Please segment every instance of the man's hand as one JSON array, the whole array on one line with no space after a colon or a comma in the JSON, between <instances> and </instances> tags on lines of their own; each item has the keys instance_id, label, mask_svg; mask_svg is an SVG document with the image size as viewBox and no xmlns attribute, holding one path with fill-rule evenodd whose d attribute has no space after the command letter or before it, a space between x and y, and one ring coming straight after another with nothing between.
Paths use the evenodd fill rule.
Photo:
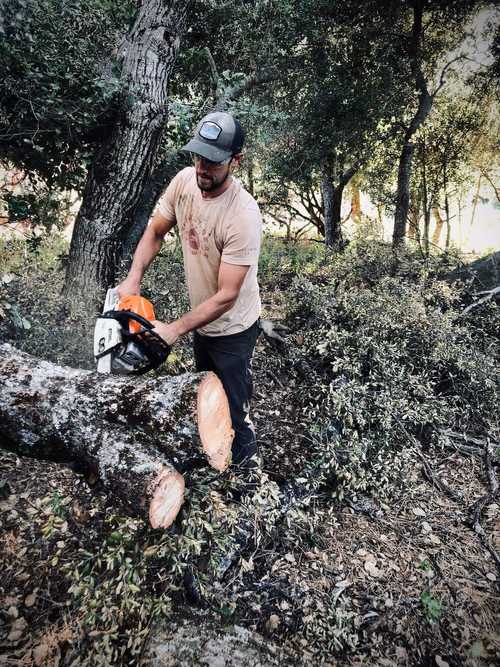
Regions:
<instances>
[{"instance_id":1,"label":"man's hand","mask_svg":"<svg viewBox=\"0 0 500 667\"><path fill-rule=\"evenodd\" d=\"M272 321L263 319L265 320L260 320L260 325L261 329L265 336L266 340L272 344L285 344L286 341L281 334L284 335L290 331L287 327L281 324L272 322Z\"/></svg>"},{"instance_id":2,"label":"man's hand","mask_svg":"<svg viewBox=\"0 0 500 667\"><path fill-rule=\"evenodd\" d=\"M162 338L164 339L169 346L172 346L176 342L180 335L179 328L177 322L175 321L168 324L154 319L151 323L152 323L154 327L154 331Z\"/></svg>"},{"instance_id":3,"label":"man's hand","mask_svg":"<svg viewBox=\"0 0 500 667\"><path fill-rule=\"evenodd\" d=\"M116 288L119 298L122 299L128 296L136 295L140 295L140 281L132 277L128 276L125 280L120 283Z\"/></svg>"}]
</instances>

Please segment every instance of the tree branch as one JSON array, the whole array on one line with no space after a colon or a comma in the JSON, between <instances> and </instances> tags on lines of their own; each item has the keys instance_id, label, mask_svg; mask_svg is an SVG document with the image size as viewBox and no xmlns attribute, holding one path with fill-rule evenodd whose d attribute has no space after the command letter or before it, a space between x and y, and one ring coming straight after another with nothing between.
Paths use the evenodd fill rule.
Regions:
<instances>
[{"instance_id":1,"label":"tree branch","mask_svg":"<svg viewBox=\"0 0 500 667\"><path fill-rule=\"evenodd\" d=\"M269 69L263 70L243 79L240 83L230 87L223 91L218 96L214 110L219 111L225 110L229 102L237 99L250 89L275 80L279 77L279 73L277 69L270 67Z\"/></svg>"},{"instance_id":2,"label":"tree branch","mask_svg":"<svg viewBox=\"0 0 500 667\"><path fill-rule=\"evenodd\" d=\"M487 291L478 293L477 296L484 295L482 298L475 302L474 302L462 311L461 315L462 317L472 310L476 308L482 304L490 300L497 295L500 295L500 285L492 289Z\"/></svg>"},{"instance_id":3,"label":"tree branch","mask_svg":"<svg viewBox=\"0 0 500 667\"><path fill-rule=\"evenodd\" d=\"M492 188L495 193L497 199L500 204L500 192L490 177L488 172L483 168L481 168L480 171L482 175L488 182Z\"/></svg>"},{"instance_id":4,"label":"tree branch","mask_svg":"<svg viewBox=\"0 0 500 667\"><path fill-rule=\"evenodd\" d=\"M431 95L432 99L436 96L442 88L446 82L445 75L450 66L456 62L464 59L464 55L459 55L447 63L444 67L441 73L439 83L435 91Z\"/></svg>"}]
</instances>

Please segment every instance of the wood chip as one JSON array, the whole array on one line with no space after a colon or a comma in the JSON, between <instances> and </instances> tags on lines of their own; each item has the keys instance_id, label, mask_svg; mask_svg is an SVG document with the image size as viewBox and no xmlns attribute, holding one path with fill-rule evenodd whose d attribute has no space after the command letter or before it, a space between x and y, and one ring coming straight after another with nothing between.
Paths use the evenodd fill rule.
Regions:
<instances>
[{"instance_id":1,"label":"wood chip","mask_svg":"<svg viewBox=\"0 0 500 667\"><path fill-rule=\"evenodd\" d=\"M15 642L19 640L22 636L27 625L27 623L24 618L20 617L15 620L11 627L11 629L7 639L10 642Z\"/></svg>"},{"instance_id":2,"label":"wood chip","mask_svg":"<svg viewBox=\"0 0 500 667\"><path fill-rule=\"evenodd\" d=\"M41 667L47 663L47 659L50 653L50 647L46 644L40 644L33 649L33 659L36 667Z\"/></svg>"},{"instance_id":3,"label":"wood chip","mask_svg":"<svg viewBox=\"0 0 500 667\"><path fill-rule=\"evenodd\" d=\"M381 577L383 575L382 571L378 568L377 567L373 561L369 560L367 560L364 564L364 568L367 573L372 577L377 578Z\"/></svg>"},{"instance_id":4,"label":"wood chip","mask_svg":"<svg viewBox=\"0 0 500 667\"><path fill-rule=\"evenodd\" d=\"M26 597L24 601L24 605L27 607L31 607L35 604L36 598L36 593L33 592Z\"/></svg>"},{"instance_id":5,"label":"wood chip","mask_svg":"<svg viewBox=\"0 0 500 667\"><path fill-rule=\"evenodd\" d=\"M14 619L18 618L19 614L18 609L17 607L12 605L8 608L7 613L9 617Z\"/></svg>"},{"instance_id":6,"label":"wood chip","mask_svg":"<svg viewBox=\"0 0 500 667\"><path fill-rule=\"evenodd\" d=\"M280 625L281 621L279 616L275 614L272 614L269 618L266 623L266 629L270 632L274 631L274 630Z\"/></svg>"}]
</instances>

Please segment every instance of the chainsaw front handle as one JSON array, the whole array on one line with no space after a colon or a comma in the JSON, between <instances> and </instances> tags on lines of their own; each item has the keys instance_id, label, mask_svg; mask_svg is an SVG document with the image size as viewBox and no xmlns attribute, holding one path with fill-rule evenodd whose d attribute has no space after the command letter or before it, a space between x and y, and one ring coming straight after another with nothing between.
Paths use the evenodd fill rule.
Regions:
<instances>
[{"instance_id":1,"label":"chainsaw front handle","mask_svg":"<svg viewBox=\"0 0 500 667\"><path fill-rule=\"evenodd\" d=\"M98 319L112 319L118 321L122 328L122 335L124 339L142 341L146 344L149 338L149 345L153 345L158 348L153 352L155 357L162 356L165 361L171 352L171 346L154 330L154 326L150 321L134 312L126 310L110 310L98 316ZM130 319L137 322L144 328L138 332L130 332L128 327ZM140 372L142 373L156 366L152 364ZM108 349L103 354L109 353L112 350Z\"/></svg>"}]
</instances>

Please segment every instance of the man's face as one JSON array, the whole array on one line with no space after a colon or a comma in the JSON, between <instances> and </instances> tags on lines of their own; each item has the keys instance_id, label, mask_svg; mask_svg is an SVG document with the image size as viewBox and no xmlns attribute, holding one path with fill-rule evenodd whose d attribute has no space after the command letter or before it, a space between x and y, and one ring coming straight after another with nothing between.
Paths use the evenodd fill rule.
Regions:
<instances>
[{"instance_id":1,"label":"man's face","mask_svg":"<svg viewBox=\"0 0 500 667\"><path fill-rule=\"evenodd\" d=\"M236 157L232 157L228 162L216 163L210 161L198 155L193 156L195 167L198 187L203 191L208 192L212 192L221 186L226 180L231 173L234 165L239 161Z\"/></svg>"}]
</instances>

